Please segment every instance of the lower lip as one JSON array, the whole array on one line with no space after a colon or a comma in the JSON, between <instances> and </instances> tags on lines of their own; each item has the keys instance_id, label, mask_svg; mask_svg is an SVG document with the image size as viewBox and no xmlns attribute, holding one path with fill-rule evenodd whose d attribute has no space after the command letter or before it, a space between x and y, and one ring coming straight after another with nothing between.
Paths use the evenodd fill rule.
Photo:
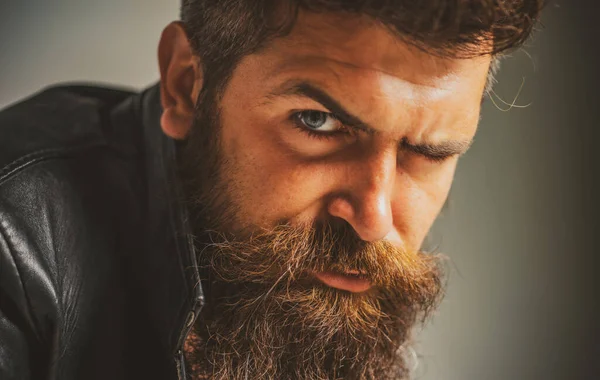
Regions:
<instances>
[{"instance_id":1,"label":"lower lip","mask_svg":"<svg viewBox=\"0 0 600 380\"><path fill-rule=\"evenodd\" d=\"M347 291L354 293L358 293L363 292L371 288L371 284L368 280L354 276L333 272L319 272L314 274L316 278L328 286L334 288Z\"/></svg>"}]
</instances>

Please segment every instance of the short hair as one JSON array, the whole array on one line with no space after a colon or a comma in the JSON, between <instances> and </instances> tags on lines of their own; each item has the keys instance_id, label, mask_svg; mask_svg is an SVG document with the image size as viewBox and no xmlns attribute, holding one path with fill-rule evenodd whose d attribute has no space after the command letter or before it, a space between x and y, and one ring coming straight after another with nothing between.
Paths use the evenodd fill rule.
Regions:
<instances>
[{"instance_id":1,"label":"short hair","mask_svg":"<svg viewBox=\"0 0 600 380\"><path fill-rule=\"evenodd\" d=\"M182 0L181 20L195 54L200 56L204 73L204 87L208 87L219 93L227 83L229 77L240 60L245 56L257 51L274 38L284 36L291 31L300 10L319 12L338 12L357 15L366 15L390 30L405 42L438 56L453 58L466 58L489 54L497 58L505 52L520 47L530 35L541 13L545 0ZM493 76L498 66L497 59L491 64L488 87L494 82Z\"/></svg>"}]
</instances>

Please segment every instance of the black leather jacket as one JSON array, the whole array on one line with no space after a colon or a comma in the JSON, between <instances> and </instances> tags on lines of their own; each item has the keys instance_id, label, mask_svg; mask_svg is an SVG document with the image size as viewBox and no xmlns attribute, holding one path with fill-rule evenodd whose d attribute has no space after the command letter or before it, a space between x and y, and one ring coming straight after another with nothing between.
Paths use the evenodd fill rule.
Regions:
<instances>
[{"instance_id":1,"label":"black leather jacket","mask_svg":"<svg viewBox=\"0 0 600 380\"><path fill-rule=\"evenodd\" d=\"M159 125L160 107L158 86L137 95L119 90L79 86L52 88L0 112L0 380L185 379L182 346L203 302L192 241L186 223L186 211L177 203L178 189L174 169L175 144L161 132Z\"/></svg>"}]
</instances>

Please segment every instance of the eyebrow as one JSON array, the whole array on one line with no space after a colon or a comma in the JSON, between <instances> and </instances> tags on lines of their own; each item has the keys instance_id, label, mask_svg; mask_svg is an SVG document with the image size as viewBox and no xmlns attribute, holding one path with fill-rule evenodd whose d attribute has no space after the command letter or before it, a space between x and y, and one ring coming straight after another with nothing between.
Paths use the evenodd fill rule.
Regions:
<instances>
[{"instance_id":1,"label":"eyebrow","mask_svg":"<svg viewBox=\"0 0 600 380\"><path fill-rule=\"evenodd\" d=\"M401 142L402 146L418 154L419 154L431 157L445 157L465 154L472 144L472 141L456 140L458 141L447 141L436 144L410 144L405 137Z\"/></svg>"},{"instance_id":2,"label":"eyebrow","mask_svg":"<svg viewBox=\"0 0 600 380\"><path fill-rule=\"evenodd\" d=\"M319 87L307 81L290 80L284 83L272 92L268 94L268 98L278 97L295 96L307 97L319 103L329 110L339 120L347 127L373 135L380 132L345 109L341 104ZM410 143L406 137L400 140L399 146L412 151L416 153L432 157L441 157L464 154L472 144L472 141L462 140L453 140L432 144L425 143L417 144Z\"/></svg>"}]
</instances>

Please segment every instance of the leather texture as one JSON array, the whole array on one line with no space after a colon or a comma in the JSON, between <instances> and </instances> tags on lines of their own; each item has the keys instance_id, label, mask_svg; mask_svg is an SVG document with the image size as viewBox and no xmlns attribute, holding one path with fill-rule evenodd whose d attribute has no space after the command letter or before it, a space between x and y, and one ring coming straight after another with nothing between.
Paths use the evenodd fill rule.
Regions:
<instances>
[{"instance_id":1,"label":"leather texture","mask_svg":"<svg viewBox=\"0 0 600 380\"><path fill-rule=\"evenodd\" d=\"M0 380L185 379L185 369L181 348L203 302L192 241L186 221L186 209L181 205L175 170L175 142L164 135L158 126L161 112L158 85L138 94L116 89L76 85L50 88L0 112Z\"/></svg>"}]
</instances>

